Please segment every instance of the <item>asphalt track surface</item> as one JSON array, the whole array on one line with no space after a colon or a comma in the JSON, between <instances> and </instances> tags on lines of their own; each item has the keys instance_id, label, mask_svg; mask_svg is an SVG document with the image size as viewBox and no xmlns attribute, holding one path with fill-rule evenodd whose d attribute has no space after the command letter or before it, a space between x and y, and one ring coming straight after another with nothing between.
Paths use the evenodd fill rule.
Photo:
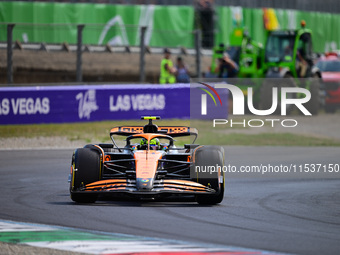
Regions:
<instances>
[{"instance_id":1,"label":"asphalt track surface","mask_svg":"<svg viewBox=\"0 0 340 255\"><path fill-rule=\"evenodd\" d=\"M172 199L154 202L114 199L107 201L101 200L92 205L74 204L69 197L67 178L70 166L72 150L66 150L22 150L0 151L0 219L27 222L48 224L109 232L130 234L153 237L236 246L296 254L339 254L340 248L340 173L273 173L269 174L253 173L227 173L225 198L222 204L217 206L200 206L190 199L183 199L178 202ZM320 147L309 148L283 147L225 147L227 165L231 164L239 169L242 165L281 165L318 163L323 164L340 164L340 148Z\"/></svg>"}]
</instances>

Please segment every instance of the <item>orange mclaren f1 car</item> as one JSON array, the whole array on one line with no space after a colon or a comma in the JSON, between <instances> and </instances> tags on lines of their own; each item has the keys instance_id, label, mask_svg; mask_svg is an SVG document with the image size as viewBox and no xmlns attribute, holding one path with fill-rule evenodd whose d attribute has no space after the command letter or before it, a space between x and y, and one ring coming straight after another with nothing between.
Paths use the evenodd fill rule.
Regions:
<instances>
[{"instance_id":1,"label":"orange mclaren f1 car","mask_svg":"<svg viewBox=\"0 0 340 255\"><path fill-rule=\"evenodd\" d=\"M94 203L101 194L109 194L130 195L142 198L155 198L172 195L193 195L199 204L218 204L223 200L224 192L224 174L222 170L224 163L224 151L222 147L214 146L201 146L194 143L198 134L197 129L183 126L157 126L152 121L161 117L141 117L150 122L144 126L122 126L113 128L110 133L113 144L89 144L74 151L72 159L71 172L69 178L71 200L80 203ZM174 137L194 136L194 142L180 147L176 147ZM123 145L119 147L114 139L115 135L127 137Z\"/></svg>"}]
</instances>

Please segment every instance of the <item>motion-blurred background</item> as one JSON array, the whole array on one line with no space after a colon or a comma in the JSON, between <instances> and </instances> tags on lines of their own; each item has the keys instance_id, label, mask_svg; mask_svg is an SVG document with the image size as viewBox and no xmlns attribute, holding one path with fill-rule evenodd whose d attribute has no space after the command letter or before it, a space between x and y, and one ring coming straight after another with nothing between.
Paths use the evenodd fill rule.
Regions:
<instances>
[{"instance_id":1,"label":"motion-blurred background","mask_svg":"<svg viewBox=\"0 0 340 255\"><path fill-rule=\"evenodd\" d=\"M301 20L306 20L306 28L312 29L313 35L312 39L314 52L321 54L337 50L340 45L340 33L338 27L340 23L340 3L336 1L301 0L293 1L271 1L261 0L257 1L247 0L240 1L214 0L199 1L139 0L75 1L0 1L0 83L49 83L82 81L87 82L142 82L159 83L159 67L164 47L171 47L173 62L177 56L182 56L189 68L191 77L203 76L209 69L214 46L222 44L229 47L233 42L231 36L235 28L243 28L252 40L265 46L268 30L277 29L299 29ZM9 25L13 23L12 38L13 48L11 74L8 74L8 56L7 52ZM143 33L146 54L140 57L141 38ZM77 42L82 44L81 64L77 58ZM196 57L196 49L200 50L201 58ZM265 26L269 19L274 24Z\"/></svg>"}]
</instances>

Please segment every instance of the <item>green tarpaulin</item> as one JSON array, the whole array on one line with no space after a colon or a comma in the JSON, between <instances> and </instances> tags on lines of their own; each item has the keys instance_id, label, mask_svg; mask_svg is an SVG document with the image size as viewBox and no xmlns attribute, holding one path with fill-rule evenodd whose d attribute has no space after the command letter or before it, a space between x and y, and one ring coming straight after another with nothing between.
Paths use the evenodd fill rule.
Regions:
<instances>
[{"instance_id":1,"label":"green tarpaulin","mask_svg":"<svg viewBox=\"0 0 340 255\"><path fill-rule=\"evenodd\" d=\"M133 45L139 45L140 35L140 26L148 26L144 42L151 47L181 47L194 48L194 38L193 31L195 27L195 11L193 6L124 5L77 3L16 2L0 2L0 23L16 23L13 33L13 39L25 42L32 42L59 43L66 42L72 44L77 42L77 24L86 24L83 33L83 43L88 44ZM289 28L293 29L298 27L302 19L306 21L307 27L313 30L313 42L315 51L322 52L337 49L340 45L340 15L334 14L288 10L274 10L281 29ZM227 7L219 6L215 8L216 14L215 44L223 43L228 44L231 31L236 26L245 26L253 40L264 43L265 35L262 9L253 9L237 7ZM6 41L7 34L5 25L0 25L0 41Z\"/></svg>"}]
</instances>

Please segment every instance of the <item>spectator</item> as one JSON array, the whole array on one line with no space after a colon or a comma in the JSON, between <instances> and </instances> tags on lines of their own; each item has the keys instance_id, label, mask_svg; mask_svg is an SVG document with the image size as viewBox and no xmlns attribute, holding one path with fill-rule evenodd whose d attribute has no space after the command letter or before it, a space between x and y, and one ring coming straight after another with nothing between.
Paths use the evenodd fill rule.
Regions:
<instances>
[{"instance_id":1,"label":"spectator","mask_svg":"<svg viewBox=\"0 0 340 255\"><path fill-rule=\"evenodd\" d=\"M297 63L299 72L299 76L302 78L303 78L307 75L306 74L308 68L308 64L304 57L305 55L304 49L300 48L297 50Z\"/></svg>"},{"instance_id":2,"label":"spectator","mask_svg":"<svg viewBox=\"0 0 340 255\"><path fill-rule=\"evenodd\" d=\"M176 68L173 67L173 63L171 59L170 60L171 53L169 49L165 47L164 52L164 57L161 62L160 71L160 84L168 84L166 83L172 84L176 82L176 79L174 74L176 73Z\"/></svg>"},{"instance_id":3,"label":"spectator","mask_svg":"<svg viewBox=\"0 0 340 255\"><path fill-rule=\"evenodd\" d=\"M202 30L202 47L205 48L212 48L214 45L214 26L215 28L214 19L215 14L214 9L214 0L197 0L196 5L196 11L198 15L198 25Z\"/></svg>"},{"instance_id":4,"label":"spectator","mask_svg":"<svg viewBox=\"0 0 340 255\"><path fill-rule=\"evenodd\" d=\"M184 63L182 58L180 57L178 57L177 60L177 73L176 77L177 83L190 83L190 78L189 73L187 67Z\"/></svg>"},{"instance_id":5,"label":"spectator","mask_svg":"<svg viewBox=\"0 0 340 255\"><path fill-rule=\"evenodd\" d=\"M238 65L230 58L229 54L225 53L224 54L223 58L221 58L219 59L218 72L218 77L221 78L232 78L236 77L237 73L238 73L239 69Z\"/></svg>"}]
</instances>

